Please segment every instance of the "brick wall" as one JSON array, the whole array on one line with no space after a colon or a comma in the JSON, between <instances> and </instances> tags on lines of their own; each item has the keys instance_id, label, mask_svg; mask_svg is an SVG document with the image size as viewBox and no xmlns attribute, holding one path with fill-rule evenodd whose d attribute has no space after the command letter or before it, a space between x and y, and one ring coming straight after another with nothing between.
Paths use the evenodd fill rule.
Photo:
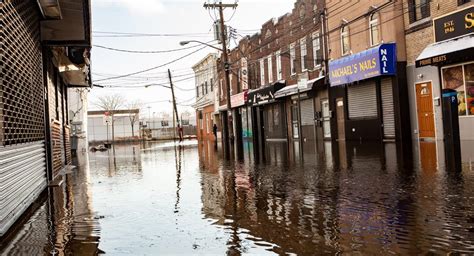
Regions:
<instances>
[{"instance_id":1,"label":"brick wall","mask_svg":"<svg viewBox=\"0 0 474 256\"><path fill-rule=\"evenodd\" d=\"M376 12L379 16L379 20L380 42L396 42L397 46L397 57L398 61L406 61L404 32L403 25L403 6L401 1L394 1L390 2L382 0L362 0L358 1L327 1L328 18L330 59L336 59L342 57L341 44L341 25L344 24L349 27L349 41L351 53L357 53L365 50L371 47L369 28L369 18L372 13Z\"/></svg>"},{"instance_id":2,"label":"brick wall","mask_svg":"<svg viewBox=\"0 0 474 256\"><path fill-rule=\"evenodd\" d=\"M298 74L302 73L301 66L301 49L299 43L300 38L306 38L307 52L307 66L310 79L319 76L320 67L316 68L313 64L313 50L311 36L313 32L320 31L320 13L323 9L324 5L324 1L320 0L299 0L295 2L294 7L289 13L283 15L278 18L272 19L263 24L260 31L252 36L248 36L239 41L239 46L229 51L229 60L232 64L231 68L232 84L232 94L236 94L241 91L238 75L240 67L240 58L247 57L249 74L248 78L250 89L259 88L262 84L267 85L278 80L276 57L275 52L280 51L281 55L282 79L287 81L288 86L297 83ZM296 63L296 74L292 76L290 68L289 47L291 43L295 43ZM222 79L223 85L223 96L220 105L225 105L225 83L223 67L221 60L219 60L218 67L219 79ZM260 76L260 60L264 57L264 65L265 75L264 82L261 83ZM271 72L272 76L269 80L268 63L268 57L271 56L272 66ZM323 47L321 42L321 52Z\"/></svg>"}]
</instances>

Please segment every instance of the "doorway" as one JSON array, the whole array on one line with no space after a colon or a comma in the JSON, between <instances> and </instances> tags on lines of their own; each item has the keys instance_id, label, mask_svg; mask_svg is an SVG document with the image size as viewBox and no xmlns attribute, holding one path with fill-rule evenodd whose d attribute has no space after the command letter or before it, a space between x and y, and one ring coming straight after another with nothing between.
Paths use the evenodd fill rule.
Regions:
<instances>
[{"instance_id":1,"label":"doorway","mask_svg":"<svg viewBox=\"0 0 474 256\"><path fill-rule=\"evenodd\" d=\"M330 139L331 137L330 118L329 101L326 99L321 101L322 117L322 123L323 129L324 139Z\"/></svg>"},{"instance_id":2,"label":"doorway","mask_svg":"<svg viewBox=\"0 0 474 256\"><path fill-rule=\"evenodd\" d=\"M292 126L292 131L293 139L299 139L299 132L298 115L298 105L296 104L294 104L290 106L292 111L291 110L292 116L291 114Z\"/></svg>"},{"instance_id":3,"label":"doorway","mask_svg":"<svg viewBox=\"0 0 474 256\"><path fill-rule=\"evenodd\" d=\"M336 108L337 122L338 140L345 140L345 117L344 102L343 98L337 98L336 101Z\"/></svg>"},{"instance_id":4,"label":"doorway","mask_svg":"<svg viewBox=\"0 0 474 256\"><path fill-rule=\"evenodd\" d=\"M434 138L435 134L434 117L432 95L432 86L431 82L420 83L416 84L417 113L418 118L419 136L421 138Z\"/></svg>"}]
</instances>

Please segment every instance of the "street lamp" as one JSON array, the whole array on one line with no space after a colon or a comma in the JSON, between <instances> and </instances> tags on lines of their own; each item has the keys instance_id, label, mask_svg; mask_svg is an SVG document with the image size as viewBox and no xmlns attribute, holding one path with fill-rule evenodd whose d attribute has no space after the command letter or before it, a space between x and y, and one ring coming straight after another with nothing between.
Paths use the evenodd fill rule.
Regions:
<instances>
[{"instance_id":1,"label":"street lamp","mask_svg":"<svg viewBox=\"0 0 474 256\"><path fill-rule=\"evenodd\" d=\"M190 40L186 41L181 41L179 44L182 46L186 45L192 42L195 43L202 44L222 52L223 50L219 48L204 42L199 41L195 40Z\"/></svg>"}]
</instances>

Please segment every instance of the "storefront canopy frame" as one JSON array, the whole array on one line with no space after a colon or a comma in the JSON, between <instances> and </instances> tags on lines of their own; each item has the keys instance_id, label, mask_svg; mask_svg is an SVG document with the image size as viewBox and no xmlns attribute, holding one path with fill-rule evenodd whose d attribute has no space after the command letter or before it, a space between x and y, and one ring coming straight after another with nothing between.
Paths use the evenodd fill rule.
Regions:
<instances>
[{"instance_id":1,"label":"storefront canopy frame","mask_svg":"<svg viewBox=\"0 0 474 256\"><path fill-rule=\"evenodd\" d=\"M290 96L298 93L298 84L294 84L294 85L284 87L275 93L275 98L280 98ZM315 88L319 85L323 84L325 76L321 76L314 79L308 81L307 84L306 88L300 89L299 92L301 93L309 91Z\"/></svg>"},{"instance_id":2,"label":"storefront canopy frame","mask_svg":"<svg viewBox=\"0 0 474 256\"><path fill-rule=\"evenodd\" d=\"M474 33L472 33L467 35L444 41L434 43L426 47L418 57L416 60L416 67L419 67L431 65L444 65L449 64L455 62L462 62L466 60L472 59L472 56L474 56Z\"/></svg>"},{"instance_id":3,"label":"storefront canopy frame","mask_svg":"<svg viewBox=\"0 0 474 256\"><path fill-rule=\"evenodd\" d=\"M279 80L270 85L249 91L248 94L247 98L246 103L251 106L256 106L271 103L275 101L275 93L286 85L286 81L284 80Z\"/></svg>"}]
</instances>

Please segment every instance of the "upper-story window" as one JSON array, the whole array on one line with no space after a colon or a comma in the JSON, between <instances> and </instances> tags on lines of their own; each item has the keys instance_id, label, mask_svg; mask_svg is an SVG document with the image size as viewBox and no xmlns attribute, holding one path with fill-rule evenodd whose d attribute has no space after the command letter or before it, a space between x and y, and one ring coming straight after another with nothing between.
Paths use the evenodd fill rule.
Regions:
<instances>
[{"instance_id":1,"label":"upper-story window","mask_svg":"<svg viewBox=\"0 0 474 256\"><path fill-rule=\"evenodd\" d=\"M203 96L206 94L205 89L205 84L201 84L201 91Z\"/></svg>"},{"instance_id":2,"label":"upper-story window","mask_svg":"<svg viewBox=\"0 0 474 256\"><path fill-rule=\"evenodd\" d=\"M213 82L213 78L211 78L210 81L210 91L213 92L214 83Z\"/></svg>"},{"instance_id":3,"label":"upper-story window","mask_svg":"<svg viewBox=\"0 0 474 256\"><path fill-rule=\"evenodd\" d=\"M263 85L265 84L265 72L264 59L262 59L264 58L260 59L260 84Z\"/></svg>"},{"instance_id":4,"label":"upper-story window","mask_svg":"<svg viewBox=\"0 0 474 256\"><path fill-rule=\"evenodd\" d=\"M306 65L307 59L307 46L306 37L305 37L301 39L300 40L301 59L301 70L303 71L307 70L307 63Z\"/></svg>"},{"instance_id":5,"label":"upper-story window","mask_svg":"<svg viewBox=\"0 0 474 256\"><path fill-rule=\"evenodd\" d=\"M209 92L208 87L208 83L209 82L205 81L205 94L208 94L208 90Z\"/></svg>"},{"instance_id":6,"label":"upper-story window","mask_svg":"<svg viewBox=\"0 0 474 256\"><path fill-rule=\"evenodd\" d=\"M268 82L271 83L273 82L273 70L272 59L272 55L270 55L267 57L268 67Z\"/></svg>"},{"instance_id":7,"label":"upper-story window","mask_svg":"<svg viewBox=\"0 0 474 256\"><path fill-rule=\"evenodd\" d=\"M408 3L409 20L411 24L412 23L430 16L430 1L432 0L409 0Z\"/></svg>"},{"instance_id":8,"label":"upper-story window","mask_svg":"<svg viewBox=\"0 0 474 256\"><path fill-rule=\"evenodd\" d=\"M341 29L341 45L342 55L346 55L350 53L349 35L349 29L348 25L344 25Z\"/></svg>"},{"instance_id":9,"label":"upper-story window","mask_svg":"<svg viewBox=\"0 0 474 256\"><path fill-rule=\"evenodd\" d=\"M290 69L291 75L297 74L296 73L296 64L295 66L296 58L295 43L291 43L293 44L290 44Z\"/></svg>"},{"instance_id":10,"label":"upper-story window","mask_svg":"<svg viewBox=\"0 0 474 256\"><path fill-rule=\"evenodd\" d=\"M466 3L473 1L471 0L458 0L458 5L462 5Z\"/></svg>"},{"instance_id":11,"label":"upper-story window","mask_svg":"<svg viewBox=\"0 0 474 256\"><path fill-rule=\"evenodd\" d=\"M376 12L375 12L370 15L369 22L370 40L372 46L376 45L380 43L379 22L379 14Z\"/></svg>"},{"instance_id":12,"label":"upper-story window","mask_svg":"<svg viewBox=\"0 0 474 256\"><path fill-rule=\"evenodd\" d=\"M322 54L320 44L320 37L319 32L314 32L312 35L312 40L313 54L313 58L314 68L316 68L320 67L322 60Z\"/></svg>"},{"instance_id":13,"label":"upper-story window","mask_svg":"<svg viewBox=\"0 0 474 256\"><path fill-rule=\"evenodd\" d=\"M281 80L282 78L282 70L281 55L281 51L277 51L275 54L276 58L276 68L277 76L277 80Z\"/></svg>"},{"instance_id":14,"label":"upper-story window","mask_svg":"<svg viewBox=\"0 0 474 256\"><path fill-rule=\"evenodd\" d=\"M199 98L200 97L199 90L199 86L197 86L196 89L196 97Z\"/></svg>"}]
</instances>

